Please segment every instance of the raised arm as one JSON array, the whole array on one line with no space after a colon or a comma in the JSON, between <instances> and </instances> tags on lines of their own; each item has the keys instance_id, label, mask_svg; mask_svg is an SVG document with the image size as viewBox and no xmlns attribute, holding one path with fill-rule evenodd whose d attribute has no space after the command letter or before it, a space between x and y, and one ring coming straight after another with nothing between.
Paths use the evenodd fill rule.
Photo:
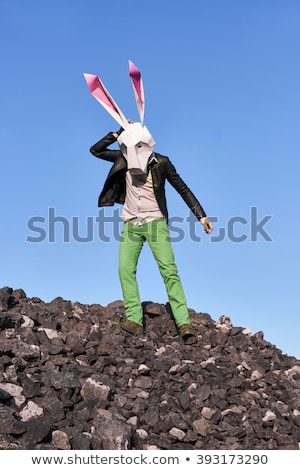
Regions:
<instances>
[{"instance_id":1,"label":"raised arm","mask_svg":"<svg viewBox=\"0 0 300 470\"><path fill-rule=\"evenodd\" d=\"M107 161L114 162L119 155L120 155L120 151L118 150L113 150L106 148L108 147L115 142L116 142L118 135L119 134L114 132L110 132L90 148L90 152L96 157Z\"/></svg>"}]
</instances>

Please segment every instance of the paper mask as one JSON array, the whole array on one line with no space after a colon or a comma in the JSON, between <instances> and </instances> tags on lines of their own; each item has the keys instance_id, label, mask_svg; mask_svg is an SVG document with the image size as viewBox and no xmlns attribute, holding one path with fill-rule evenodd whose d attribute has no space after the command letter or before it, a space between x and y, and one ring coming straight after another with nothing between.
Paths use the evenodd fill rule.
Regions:
<instances>
[{"instance_id":1,"label":"paper mask","mask_svg":"<svg viewBox=\"0 0 300 470\"><path fill-rule=\"evenodd\" d=\"M148 160L153 151L155 145L155 141L147 128L144 124L144 110L145 108L143 83L140 72L133 63L129 60L129 73L140 119L140 122L129 123L127 119L111 96L98 76L84 73L84 76L91 93L97 100L102 105L124 130L117 139L122 153L127 161L128 168L131 174L137 176L146 177L146 171Z\"/></svg>"}]
</instances>

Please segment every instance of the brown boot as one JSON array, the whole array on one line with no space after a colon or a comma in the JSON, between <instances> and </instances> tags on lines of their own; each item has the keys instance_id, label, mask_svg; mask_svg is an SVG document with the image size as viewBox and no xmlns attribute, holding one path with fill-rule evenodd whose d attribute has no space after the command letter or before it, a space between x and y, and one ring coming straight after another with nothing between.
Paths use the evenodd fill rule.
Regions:
<instances>
[{"instance_id":1,"label":"brown boot","mask_svg":"<svg viewBox=\"0 0 300 470\"><path fill-rule=\"evenodd\" d=\"M185 340L191 337L197 337L197 333L193 326L190 324L182 324L179 328L179 334L182 339Z\"/></svg>"},{"instance_id":2,"label":"brown boot","mask_svg":"<svg viewBox=\"0 0 300 470\"><path fill-rule=\"evenodd\" d=\"M134 335L137 335L142 334L143 330L143 327L140 325L130 320L124 320L126 321L122 321L116 322L116 326L117 325L122 329Z\"/></svg>"}]
</instances>

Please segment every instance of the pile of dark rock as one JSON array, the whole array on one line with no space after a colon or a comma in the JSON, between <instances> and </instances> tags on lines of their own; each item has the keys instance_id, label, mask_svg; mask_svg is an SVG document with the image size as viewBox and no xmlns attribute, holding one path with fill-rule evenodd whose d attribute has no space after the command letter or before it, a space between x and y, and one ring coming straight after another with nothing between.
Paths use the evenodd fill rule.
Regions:
<instances>
[{"instance_id":1,"label":"pile of dark rock","mask_svg":"<svg viewBox=\"0 0 300 470\"><path fill-rule=\"evenodd\" d=\"M179 338L169 306L150 302L144 302L145 334L139 337L131 336L114 325L114 321L124 317L123 301L116 301L106 306L81 304L58 297L46 304L39 298L28 298L23 290L4 287L0 289L0 449L60 449L64 450L113 449L205 449L214 450L299 449L300 435L300 360L286 355L274 345L266 341L262 332L252 333L246 328L233 326L228 316L222 316L215 322L209 314L190 311L192 322L200 334L196 343L186 344Z\"/></svg>"}]
</instances>

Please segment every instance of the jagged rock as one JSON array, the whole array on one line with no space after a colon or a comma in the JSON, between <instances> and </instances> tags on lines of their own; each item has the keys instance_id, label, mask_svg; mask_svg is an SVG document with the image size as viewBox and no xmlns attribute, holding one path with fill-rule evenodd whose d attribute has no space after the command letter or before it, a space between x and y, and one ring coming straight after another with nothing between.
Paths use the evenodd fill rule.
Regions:
<instances>
[{"instance_id":1,"label":"jagged rock","mask_svg":"<svg viewBox=\"0 0 300 470\"><path fill-rule=\"evenodd\" d=\"M92 437L91 436L89 433L81 433L77 435L72 439L71 440L71 447L72 449L81 450L90 450L91 448Z\"/></svg>"},{"instance_id":2,"label":"jagged rock","mask_svg":"<svg viewBox=\"0 0 300 470\"><path fill-rule=\"evenodd\" d=\"M228 316L223 315L216 322L206 313L198 313L190 309L192 322L199 334L196 344L186 344L178 336L169 304L163 305L152 302L143 302L145 333L139 337L134 337L114 326L115 320L124 317L124 304L120 299L105 306L80 304L57 297L47 304L37 297L28 298L23 290L4 286L0 291L0 449L59 449L63 450L120 449L211 449L258 449L300 449L300 360L284 354L274 345L264 340L264 333L260 331L252 335L248 328L234 326Z\"/></svg>"},{"instance_id":3,"label":"jagged rock","mask_svg":"<svg viewBox=\"0 0 300 470\"><path fill-rule=\"evenodd\" d=\"M6 286L0 289L0 311L5 311L10 308L10 306L14 304L14 297L12 296L13 290L12 288ZM1 327L1 323L0 321L0 325Z\"/></svg>"},{"instance_id":4,"label":"jagged rock","mask_svg":"<svg viewBox=\"0 0 300 470\"><path fill-rule=\"evenodd\" d=\"M83 385L80 393L84 400L85 399L101 399L105 400L108 398L110 391L110 387L89 377Z\"/></svg>"},{"instance_id":5,"label":"jagged rock","mask_svg":"<svg viewBox=\"0 0 300 470\"><path fill-rule=\"evenodd\" d=\"M35 417L42 416L44 413L43 408L39 406L34 402L32 401L28 401L25 407L20 411L20 415L22 419L23 422L29 421L31 419Z\"/></svg>"},{"instance_id":6,"label":"jagged rock","mask_svg":"<svg viewBox=\"0 0 300 470\"><path fill-rule=\"evenodd\" d=\"M70 450L71 448L71 446L68 437L66 433L58 430L54 430L52 434L52 444L55 448L63 450Z\"/></svg>"},{"instance_id":7,"label":"jagged rock","mask_svg":"<svg viewBox=\"0 0 300 470\"><path fill-rule=\"evenodd\" d=\"M102 426L96 429L92 435L92 449L103 450L129 450L131 447L132 436L132 432L131 428L127 425L121 422L114 420L103 420Z\"/></svg>"},{"instance_id":8,"label":"jagged rock","mask_svg":"<svg viewBox=\"0 0 300 470\"><path fill-rule=\"evenodd\" d=\"M196 420L192 423L193 429L193 431L201 436L205 436L212 431L209 423L205 418L201 418Z\"/></svg>"},{"instance_id":9,"label":"jagged rock","mask_svg":"<svg viewBox=\"0 0 300 470\"><path fill-rule=\"evenodd\" d=\"M22 448L27 449L35 449L37 445L38 445L45 440L49 440L51 435L51 427L47 419L43 416L44 417L32 419L26 422L26 432L23 436L22 443Z\"/></svg>"}]
</instances>

